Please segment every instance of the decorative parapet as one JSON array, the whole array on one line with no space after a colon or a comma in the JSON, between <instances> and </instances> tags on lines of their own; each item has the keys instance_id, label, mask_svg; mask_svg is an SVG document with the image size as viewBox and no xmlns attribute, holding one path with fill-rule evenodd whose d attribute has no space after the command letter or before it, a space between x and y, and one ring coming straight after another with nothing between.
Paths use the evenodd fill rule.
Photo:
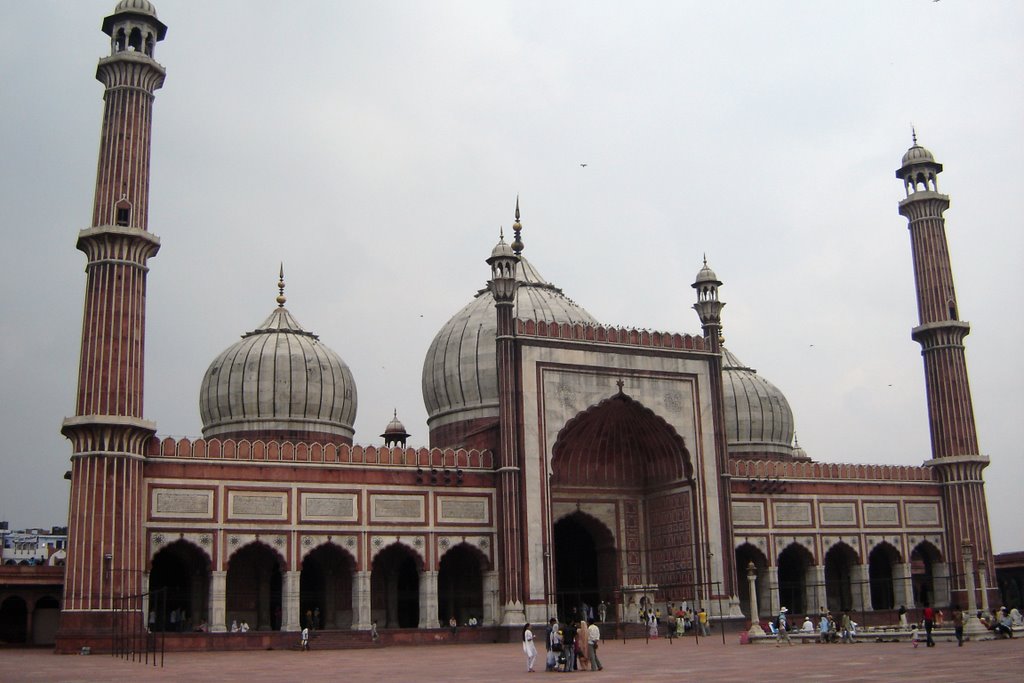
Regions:
<instances>
[{"instance_id":1,"label":"decorative parapet","mask_svg":"<svg viewBox=\"0 0 1024 683\"><path fill-rule=\"evenodd\" d=\"M358 445L224 439L195 439L166 437L150 439L147 445L146 457L215 461L272 462L419 467L424 468L451 468L493 470L493 456L490 450L466 450L363 446Z\"/></svg>"},{"instance_id":2,"label":"decorative parapet","mask_svg":"<svg viewBox=\"0 0 1024 683\"><path fill-rule=\"evenodd\" d=\"M754 478L828 480L903 481L939 482L934 468L925 466L885 465L752 460L730 460L730 474L735 477Z\"/></svg>"},{"instance_id":3,"label":"decorative parapet","mask_svg":"<svg viewBox=\"0 0 1024 683\"><path fill-rule=\"evenodd\" d=\"M709 351L702 336L674 333L656 332L610 326L562 323L516 319L515 324L516 335L522 337L538 337L611 344L680 350Z\"/></svg>"}]
</instances>

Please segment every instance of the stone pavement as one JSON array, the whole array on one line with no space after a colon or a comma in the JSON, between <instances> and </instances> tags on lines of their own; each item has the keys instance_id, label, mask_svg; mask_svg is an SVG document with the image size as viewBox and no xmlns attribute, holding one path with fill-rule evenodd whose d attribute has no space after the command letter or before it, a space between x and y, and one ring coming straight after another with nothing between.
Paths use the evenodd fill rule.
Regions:
<instances>
[{"instance_id":1,"label":"stone pavement","mask_svg":"<svg viewBox=\"0 0 1024 683\"><path fill-rule=\"evenodd\" d=\"M636 680L641 683L739 681L761 682L834 681L845 683L891 681L923 681L1024 682L1024 638L968 643L958 649L954 643L940 642L935 648L915 647L905 643L803 644L778 648L772 645L739 645L734 637L725 644L713 638L695 643L692 638L673 641L605 641L599 652L605 671L574 673L574 677L601 683ZM0 650L0 682L65 682L226 681L253 683L295 681L387 681L393 683L439 681L449 683L499 681L543 681L567 675L543 672L543 650L538 655L539 672L527 675L524 656L518 644L392 646L373 650L208 652L167 653L163 669L101 655L56 655L47 650Z\"/></svg>"}]
</instances>

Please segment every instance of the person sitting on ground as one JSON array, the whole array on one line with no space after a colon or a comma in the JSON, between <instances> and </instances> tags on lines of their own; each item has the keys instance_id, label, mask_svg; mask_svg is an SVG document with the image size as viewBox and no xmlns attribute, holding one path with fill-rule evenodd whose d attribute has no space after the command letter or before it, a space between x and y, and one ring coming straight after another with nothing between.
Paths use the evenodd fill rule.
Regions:
<instances>
[{"instance_id":1,"label":"person sitting on ground","mask_svg":"<svg viewBox=\"0 0 1024 683\"><path fill-rule=\"evenodd\" d=\"M1004 611L1001 613L1004 615L1000 621L995 625L994 630L997 635L1001 636L1005 636L1012 639L1013 637L1012 620L1008 613Z\"/></svg>"},{"instance_id":2,"label":"person sitting on ground","mask_svg":"<svg viewBox=\"0 0 1024 683\"><path fill-rule=\"evenodd\" d=\"M801 632L810 633L814 633L814 626L809 615L806 615L801 627Z\"/></svg>"},{"instance_id":3,"label":"person sitting on ground","mask_svg":"<svg viewBox=\"0 0 1024 683\"><path fill-rule=\"evenodd\" d=\"M1018 626L1024 624L1024 618L1022 618L1022 615L1018 608L1015 607L1010 610L1010 615L1013 626Z\"/></svg>"},{"instance_id":4,"label":"person sitting on ground","mask_svg":"<svg viewBox=\"0 0 1024 683\"><path fill-rule=\"evenodd\" d=\"M238 623L237 620L233 620L231 624L230 631L230 632L235 633L239 632L240 628Z\"/></svg>"}]
</instances>

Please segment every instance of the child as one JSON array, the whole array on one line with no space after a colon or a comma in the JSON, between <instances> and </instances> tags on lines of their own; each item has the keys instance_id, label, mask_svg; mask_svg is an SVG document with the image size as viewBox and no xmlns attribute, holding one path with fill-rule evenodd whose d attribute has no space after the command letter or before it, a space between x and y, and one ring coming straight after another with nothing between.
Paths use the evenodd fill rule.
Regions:
<instances>
[{"instance_id":1,"label":"child","mask_svg":"<svg viewBox=\"0 0 1024 683\"><path fill-rule=\"evenodd\" d=\"M918 627L915 623L912 629L911 640L914 648L918 648L919 638Z\"/></svg>"},{"instance_id":2,"label":"child","mask_svg":"<svg viewBox=\"0 0 1024 683\"><path fill-rule=\"evenodd\" d=\"M301 634L301 651L309 651L309 630L308 626L302 629Z\"/></svg>"}]
</instances>

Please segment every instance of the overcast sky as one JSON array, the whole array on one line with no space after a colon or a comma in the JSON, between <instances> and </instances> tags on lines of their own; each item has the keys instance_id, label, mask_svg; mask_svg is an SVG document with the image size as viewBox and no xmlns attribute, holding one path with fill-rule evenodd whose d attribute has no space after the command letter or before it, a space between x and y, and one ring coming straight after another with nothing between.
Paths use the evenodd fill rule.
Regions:
<instances>
[{"instance_id":1,"label":"overcast sky","mask_svg":"<svg viewBox=\"0 0 1024 683\"><path fill-rule=\"evenodd\" d=\"M946 224L961 316L972 324L967 355L982 453L991 456L986 488L996 551L1024 549L1020 509L1024 456L1022 352L1024 100L1024 4L959 0L883 2L243 2L161 0L156 7L169 32L155 52L168 77L155 102L149 227L163 242L149 273L145 413L162 435L199 436L198 390L204 371L217 354L263 320L275 305L278 262L284 262L289 310L349 363L359 390L356 443L376 445L395 408L418 446L429 440L420 386L423 356L435 333L488 279L485 260L521 196L525 254L543 275L604 323L699 333L690 286L705 254L722 281L724 333L732 351L785 392L793 409L800 445L820 461L919 464L930 457L922 362L909 330L918 323L907 227L896 208L905 191L894 175L916 124L919 140L946 166L938 187L952 197ZM0 517L17 527L65 524L70 445L58 432L63 417L73 415L85 274L75 235L90 222L102 103L94 65L110 48L100 26L114 1L4 2L0 34L0 193L5 301L0 319L3 408L0 412Z\"/></svg>"}]
</instances>

